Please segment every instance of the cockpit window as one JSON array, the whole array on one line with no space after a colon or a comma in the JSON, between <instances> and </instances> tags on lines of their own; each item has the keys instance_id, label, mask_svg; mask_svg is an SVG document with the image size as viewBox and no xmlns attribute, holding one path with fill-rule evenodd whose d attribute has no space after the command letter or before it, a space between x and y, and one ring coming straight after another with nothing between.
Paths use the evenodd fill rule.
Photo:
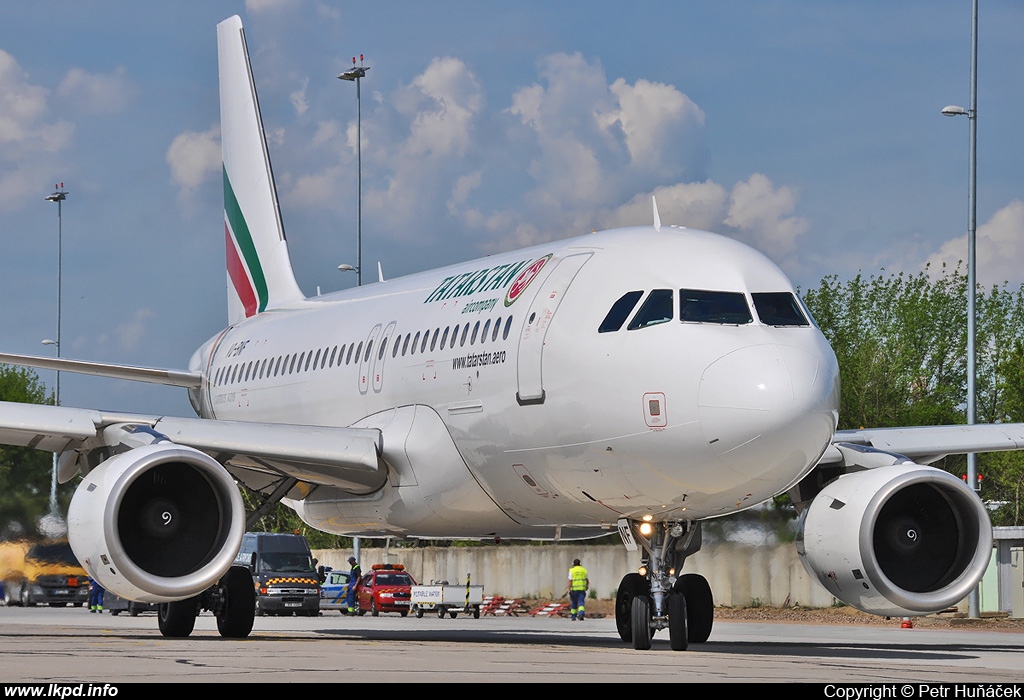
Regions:
<instances>
[{"instance_id":1,"label":"cockpit window","mask_svg":"<svg viewBox=\"0 0 1024 700\"><path fill-rule=\"evenodd\" d=\"M788 292L768 292L764 293L753 293L752 297L756 311L763 324L775 326L805 326L809 324L794 295Z\"/></svg>"},{"instance_id":2,"label":"cockpit window","mask_svg":"<svg viewBox=\"0 0 1024 700\"><path fill-rule=\"evenodd\" d=\"M674 313L673 304L673 291L669 289L656 289L651 292L627 327L628 330L635 330L671 321Z\"/></svg>"},{"instance_id":3,"label":"cockpit window","mask_svg":"<svg viewBox=\"0 0 1024 700\"><path fill-rule=\"evenodd\" d=\"M642 295L642 291L630 291L625 294L616 301L602 322L599 328L599 333L614 332L619 330L636 305Z\"/></svg>"},{"instance_id":4,"label":"cockpit window","mask_svg":"<svg viewBox=\"0 0 1024 700\"><path fill-rule=\"evenodd\" d=\"M683 289L680 292L680 319L684 322L693 322L738 325L752 323L752 316L746 300L743 294L738 292L729 292Z\"/></svg>"}]
</instances>

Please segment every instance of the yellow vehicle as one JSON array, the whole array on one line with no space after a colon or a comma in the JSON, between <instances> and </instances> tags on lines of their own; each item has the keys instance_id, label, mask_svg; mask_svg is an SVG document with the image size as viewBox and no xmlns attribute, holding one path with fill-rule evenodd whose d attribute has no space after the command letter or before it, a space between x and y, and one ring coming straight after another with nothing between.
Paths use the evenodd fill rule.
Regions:
<instances>
[{"instance_id":1,"label":"yellow vehicle","mask_svg":"<svg viewBox=\"0 0 1024 700\"><path fill-rule=\"evenodd\" d=\"M67 540L38 543L12 542L0 543L0 580L3 586L3 600L6 605L34 606L38 604L46 604L56 607L71 604L80 607L89 601L89 577L75 557Z\"/></svg>"}]
</instances>

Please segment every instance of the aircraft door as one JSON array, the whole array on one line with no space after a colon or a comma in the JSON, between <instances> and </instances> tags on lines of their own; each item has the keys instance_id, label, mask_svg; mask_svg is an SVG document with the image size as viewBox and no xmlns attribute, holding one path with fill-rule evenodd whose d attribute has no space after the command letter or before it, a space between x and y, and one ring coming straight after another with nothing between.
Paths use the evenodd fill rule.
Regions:
<instances>
[{"instance_id":1,"label":"aircraft door","mask_svg":"<svg viewBox=\"0 0 1024 700\"><path fill-rule=\"evenodd\" d=\"M375 342L380 334L382 328L381 324L376 324L372 329L367 337L366 344L360 349L358 383L358 386L360 394L366 394L370 385L370 379L369 375L370 367L370 356L375 357L374 353L378 351Z\"/></svg>"},{"instance_id":2,"label":"aircraft door","mask_svg":"<svg viewBox=\"0 0 1024 700\"><path fill-rule=\"evenodd\" d=\"M386 359L387 347L388 342L393 339L396 322L392 321L387 326L381 336L379 347L374 350L372 358L372 385L374 393L380 393L382 389L383 376L383 370Z\"/></svg>"},{"instance_id":3,"label":"aircraft door","mask_svg":"<svg viewBox=\"0 0 1024 700\"><path fill-rule=\"evenodd\" d=\"M544 342L549 325L568 287L576 275L593 254L588 252L574 254L562 259L539 287L528 311L519 344L517 359L517 375L518 383L517 400L521 405L543 403L545 397L542 373Z\"/></svg>"}]
</instances>

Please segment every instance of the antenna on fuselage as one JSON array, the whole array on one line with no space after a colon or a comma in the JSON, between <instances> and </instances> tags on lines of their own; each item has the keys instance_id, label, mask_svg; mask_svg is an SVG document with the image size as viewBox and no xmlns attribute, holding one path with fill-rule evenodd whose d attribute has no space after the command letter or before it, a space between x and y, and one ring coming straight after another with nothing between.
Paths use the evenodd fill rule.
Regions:
<instances>
[{"instance_id":1,"label":"antenna on fuselage","mask_svg":"<svg viewBox=\"0 0 1024 700\"><path fill-rule=\"evenodd\" d=\"M656 198L652 194L653 212L653 222L655 230L660 232L661 224L660 214L659 213Z\"/></svg>"},{"instance_id":2,"label":"antenna on fuselage","mask_svg":"<svg viewBox=\"0 0 1024 700\"><path fill-rule=\"evenodd\" d=\"M379 282L383 283L385 281L382 270L381 262L379 260L377 264L378 268L378 278Z\"/></svg>"}]
</instances>

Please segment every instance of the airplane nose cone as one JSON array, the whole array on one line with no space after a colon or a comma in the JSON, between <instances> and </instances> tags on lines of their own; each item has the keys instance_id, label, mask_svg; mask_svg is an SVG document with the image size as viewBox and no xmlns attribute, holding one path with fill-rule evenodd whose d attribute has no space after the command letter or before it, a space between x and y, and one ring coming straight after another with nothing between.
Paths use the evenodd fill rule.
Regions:
<instances>
[{"instance_id":1,"label":"airplane nose cone","mask_svg":"<svg viewBox=\"0 0 1024 700\"><path fill-rule=\"evenodd\" d=\"M741 348L722 357L707 367L702 376L698 399L698 413L702 429L711 450L730 467L752 477L777 468L787 472L804 467L817 458L830 437L837 408L837 387L835 361L824 354L784 345L767 344Z\"/></svg>"}]
</instances>

